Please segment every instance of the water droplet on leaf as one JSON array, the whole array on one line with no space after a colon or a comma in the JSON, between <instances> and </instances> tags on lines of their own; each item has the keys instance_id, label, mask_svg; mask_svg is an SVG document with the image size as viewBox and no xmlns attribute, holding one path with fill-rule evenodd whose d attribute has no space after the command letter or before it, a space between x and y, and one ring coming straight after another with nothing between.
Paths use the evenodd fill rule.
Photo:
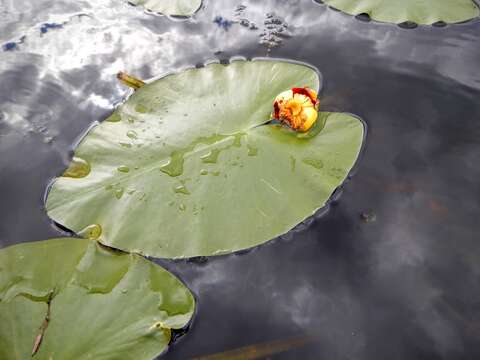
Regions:
<instances>
[{"instance_id":1,"label":"water droplet on leaf","mask_svg":"<svg viewBox=\"0 0 480 360\"><path fill-rule=\"evenodd\" d=\"M119 172L128 173L130 170L128 166L122 165L123 166L119 166L117 169Z\"/></svg>"},{"instance_id":2,"label":"water droplet on leaf","mask_svg":"<svg viewBox=\"0 0 480 360\"><path fill-rule=\"evenodd\" d=\"M319 169L323 168L323 163L321 160L313 158L305 158L301 160L303 161L302 162L317 169Z\"/></svg>"},{"instance_id":3,"label":"water droplet on leaf","mask_svg":"<svg viewBox=\"0 0 480 360\"><path fill-rule=\"evenodd\" d=\"M175 193L181 193L179 194L189 195L190 193L186 187L184 186L186 185L179 185L175 187L174 190Z\"/></svg>"},{"instance_id":4,"label":"water droplet on leaf","mask_svg":"<svg viewBox=\"0 0 480 360\"><path fill-rule=\"evenodd\" d=\"M171 157L168 163L160 167L160 170L165 173L172 177L180 176L183 172L184 156L185 151L174 151L171 155Z\"/></svg>"},{"instance_id":5,"label":"water droplet on leaf","mask_svg":"<svg viewBox=\"0 0 480 360\"><path fill-rule=\"evenodd\" d=\"M239 133L234 135L234 141L232 145L236 147L241 147L241 139L244 134L245 133Z\"/></svg>"},{"instance_id":6,"label":"water droplet on leaf","mask_svg":"<svg viewBox=\"0 0 480 360\"><path fill-rule=\"evenodd\" d=\"M138 135L135 131L131 130L130 130L126 133L127 137L128 137L132 139L137 139Z\"/></svg>"},{"instance_id":7,"label":"water droplet on leaf","mask_svg":"<svg viewBox=\"0 0 480 360\"><path fill-rule=\"evenodd\" d=\"M114 112L111 116L106 119L107 122L117 122L121 121L121 117L119 113L118 112Z\"/></svg>"},{"instance_id":8,"label":"water droplet on leaf","mask_svg":"<svg viewBox=\"0 0 480 360\"><path fill-rule=\"evenodd\" d=\"M220 149L214 149L210 151L210 152L203 156L201 158L204 163L217 163L218 157L221 151Z\"/></svg>"},{"instance_id":9,"label":"water droplet on leaf","mask_svg":"<svg viewBox=\"0 0 480 360\"><path fill-rule=\"evenodd\" d=\"M124 191L122 188L118 188L120 189L116 189L114 192L115 196L117 199L121 199L123 195Z\"/></svg>"},{"instance_id":10,"label":"water droplet on leaf","mask_svg":"<svg viewBox=\"0 0 480 360\"><path fill-rule=\"evenodd\" d=\"M81 178L85 177L90 173L91 169L90 164L85 160L79 157L73 157L73 158L69 166L62 175L62 176L66 177L77 178Z\"/></svg>"},{"instance_id":11,"label":"water droplet on leaf","mask_svg":"<svg viewBox=\"0 0 480 360\"><path fill-rule=\"evenodd\" d=\"M256 156L258 153L258 148L255 147L249 144L247 145L248 151L248 156Z\"/></svg>"},{"instance_id":12,"label":"water droplet on leaf","mask_svg":"<svg viewBox=\"0 0 480 360\"><path fill-rule=\"evenodd\" d=\"M135 107L135 111L139 113L144 113L148 112L148 108L142 104L137 104Z\"/></svg>"}]
</instances>

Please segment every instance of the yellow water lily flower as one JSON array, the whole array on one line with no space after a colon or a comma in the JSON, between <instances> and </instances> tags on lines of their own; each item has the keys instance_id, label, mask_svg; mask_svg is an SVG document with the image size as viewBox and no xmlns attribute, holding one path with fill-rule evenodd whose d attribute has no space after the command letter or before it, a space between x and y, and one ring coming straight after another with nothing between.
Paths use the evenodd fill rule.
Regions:
<instances>
[{"instance_id":1,"label":"yellow water lily flower","mask_svg":"<svg viewBox=\"0 0 480 360\"><path fill-rule=\"evenodd\" d=\"M274 110L272 117L286 124L296 131L305 132L311 128L317 119L318 115L317 107L319 103L316 91L306 87L302 88L293 88L278 94L274 101Z\"/></svg>"}]
</instances>

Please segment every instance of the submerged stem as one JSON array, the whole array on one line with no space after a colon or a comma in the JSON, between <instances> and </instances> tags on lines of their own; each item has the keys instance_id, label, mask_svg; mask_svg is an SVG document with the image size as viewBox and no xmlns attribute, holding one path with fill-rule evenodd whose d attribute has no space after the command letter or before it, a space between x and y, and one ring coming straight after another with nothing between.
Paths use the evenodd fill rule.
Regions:
<instances>
[{"instance_id":1,"label":"submerged stem","mask_svg":"<svg viewBox=\"0 0 480 360\"><path fill-rule=\"evenodd\" d=\"M124 72L118 72L117 77L123 84L136 90L144 86L145 84L146 83L141 80L136 78Z\"/></svg>"},{"instance_id":2,"label":"submerged stem","mask_svg":"<svg viewBox=\"0 0 480 360\"><path fill-rule=\"evenodd\" d=\"M316 338L308 336L303 336L283 340L279 340L261 344L251 345L236 349L215 354L193 358L192 360L251 360L263 358L283 352L295 348L303 346L316 341Z\"/></svg>"}]
</instances>

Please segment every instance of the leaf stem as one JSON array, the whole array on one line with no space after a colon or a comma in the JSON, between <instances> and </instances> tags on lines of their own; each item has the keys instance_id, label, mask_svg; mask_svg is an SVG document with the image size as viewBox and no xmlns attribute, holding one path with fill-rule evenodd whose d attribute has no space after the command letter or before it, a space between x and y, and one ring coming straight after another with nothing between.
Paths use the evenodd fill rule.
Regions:
<instances>
[{"instance_id":1,"label":"leaf stem","mask_svg":"<svg viewBox=\"0 0 480 360\"><path fill-rule=\"evenodd\" d=\"M48 296L47 305L47 311L44 319L39 329L39 334L36 336L31 355L33 357L39 350L46 330L49 324L50 320L51 301L52 301L54 293L53 289Z\"/></svg>"},{"instance_id":2,"label":"leaf stem","mask_svg":"<svg viewBox=\"0 0 480 360\"><path fill-rule=\"evenodd\" d=\"M136 78L124 72L118 72L117 77L123 84L136 90L144 86L145 84L146 83L141 80Z\"/></svg>"}]
</instances>

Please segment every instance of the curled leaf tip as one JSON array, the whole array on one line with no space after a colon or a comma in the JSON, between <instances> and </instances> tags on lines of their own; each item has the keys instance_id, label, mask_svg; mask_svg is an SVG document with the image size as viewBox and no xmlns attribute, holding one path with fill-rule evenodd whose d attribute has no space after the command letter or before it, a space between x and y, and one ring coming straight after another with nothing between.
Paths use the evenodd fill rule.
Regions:
<instances>
[{"instance_id":1,"label":"curled leaf tip","mask_svg":"<svg viewBox=\"0 0 480 360\"><path fill-rule=\"evenodd\" d=\"M168 329L168 328L163 322L159 321L157 322L155 322L152 326L151 325L149 329L150 331L155 330L164 329Z\"/></svg>"},{"instance_id":2,"label":"curled leaf tip","mask_svg":"<svg viewBox=\"0 0 480 360\"><path fill-rule=\"evenodd\" d=\"M124 72L120 72L118 73L117 74L117 79L119 79L123 84L136 90L140 88L145 85L145 82L130 75Z\"/></svg>"},{"instance_id":3,"label":"curled leaf tip","mask_svg":"<svg viewBox=\"0 0 480 360\"><path fill-rule=\"evenodd\" d=\"M98 240L100 237L102 233L102 229L101 225L97 224L91 224L78 232L78 235L86 239L93 240Z\"/></svg>"},{"instance_id":4,"label":"curled leaf tip","mask_svg":"<svg viewBox=\"0 0 480 360\"><path fill-rule=\"evenodd\" d=\"M272 118L276 119L287 125L296 131L305 132L309 130L317 120L318 114L317 107L318 109L319 103L316 91L307 87L302 88L293 88L281 93L275 98L273 106L274 110L272 114Z\"/></svg>"}]
</instances>

